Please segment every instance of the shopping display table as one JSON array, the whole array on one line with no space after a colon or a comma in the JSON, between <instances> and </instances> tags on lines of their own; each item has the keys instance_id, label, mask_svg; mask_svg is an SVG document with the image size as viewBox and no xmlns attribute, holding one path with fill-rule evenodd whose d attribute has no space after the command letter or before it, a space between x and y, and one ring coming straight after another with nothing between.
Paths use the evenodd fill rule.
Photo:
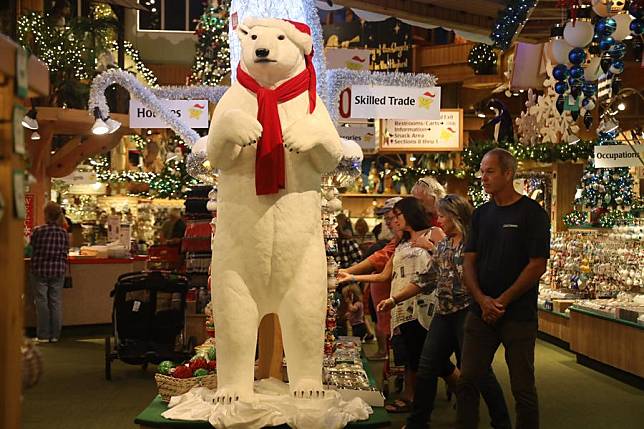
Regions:
<instances>
[{"instance_id":1,"label":"shopping display table","mask_svg":"<svg viewBox=\"0 0 644 429\"><path fill-rule=\"evenodd\" d=\"M167 410L167 404L157 395L147 407L135 418L134 422L142 429L150 428L185 429L213 429L208 421L189 421L169 420L164 418L161 414ZM346 428L362 429L390 427L390 420L388 414L384 408L380 407L373 407L374 412L368 420L351 423ZM278 428L289 428L285 424Z\"/></svg>"}]
</instances>

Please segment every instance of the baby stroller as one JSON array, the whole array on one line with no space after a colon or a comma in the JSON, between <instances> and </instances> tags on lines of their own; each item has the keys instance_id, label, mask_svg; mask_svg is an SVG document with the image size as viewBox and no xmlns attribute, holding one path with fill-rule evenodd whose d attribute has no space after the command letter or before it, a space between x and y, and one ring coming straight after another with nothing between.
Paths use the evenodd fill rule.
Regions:
<instances>
[{"instance_id":1,"label":"baby stroller","mask_svg":"<svg viewBox=\"0 0 644 429\"><path fill-rule=\"evenodd\" d=\"M114 299L112 316L114 343L113 347L109 336L105 338L105 379L111 380L111 362L117 358L128 364L141 365L146 370L148 363L158 363L165 360L182 361L188 358L192 348L190 344L183 346L183 335L188 281L185 276L170 272L151 271L129 273L121 275L110 295Z\"/></svg>"}]
</instances>

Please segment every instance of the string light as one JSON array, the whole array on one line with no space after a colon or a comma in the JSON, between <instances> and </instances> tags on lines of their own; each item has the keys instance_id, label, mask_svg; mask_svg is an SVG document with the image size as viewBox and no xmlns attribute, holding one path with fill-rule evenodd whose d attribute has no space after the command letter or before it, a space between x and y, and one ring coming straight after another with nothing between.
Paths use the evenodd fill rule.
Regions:
<instances>
[{"instance_id":1,"label":"string light","mask_svg":"<svg viewBox=\"0 0 644 429\"><path fill-rule=\"evenodd\" d=\"M504 50L509 48L516 34L518 34L527 20L529 13L536 5L537 0L513 0L500 12L490 37L494 44L493 46Z\"/></svg>"},{"instance_id":2,"label":"string light","mask_svg":"<svg viewBox=\"0 0 644 429\"><path fill-rule=\"evenodd\" d=\"M196 48L197 53L192 68L192 72L189 80L190 84L209 85L218 85L226 74L230 72L230 56L228 32L228 19L229 1L220 1L220 5L207 7L203 14L199 19L195 32L198 37L197 47Z\"/></svg>"},{"instance_id":3,"label":"string light","mask_svg":"<svg viewBox=\"0 0 644 429\"><path fill-rule=\"evenodd\" d=\"M484 43L477 43L472 48L468 56L468 63L477 75L494 74L496 70L497 61L497 57L491 46Z\"/></svg>"}]
</instances>

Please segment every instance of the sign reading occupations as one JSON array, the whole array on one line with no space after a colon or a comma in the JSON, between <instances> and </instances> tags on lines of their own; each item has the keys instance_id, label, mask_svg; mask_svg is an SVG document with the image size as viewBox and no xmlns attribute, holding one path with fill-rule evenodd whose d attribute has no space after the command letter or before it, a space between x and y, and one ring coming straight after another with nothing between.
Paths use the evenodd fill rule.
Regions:
<instances>
[{"instance_id":1,"label":"sign reading occupations","mask_svg":"<svg viewBox=\"0 0 644 429\"><path fill-rule=\"evenodd\" d=\"M363 85L352 85L351 90L351 118L405 119L435 120L440 118L440 105L441 91L440 87L424 87L379 86Z\"/></svg>"},{"instance_id":2,"label":"sign reading occupations","mask_svg":"<svg viewBox=\"0 0 644 429\"><path fill-rule=\"evenodd\" d=\"M644 159L644 145L634 145L632 146L619 144L621 145L599 146L594 146L594 164L595 168L609 168L642 166L642 159Z\"/></svg>"},{"instance_id":3,"label":"sign reading occupations","mask_svg":"<svg viewBox=\"0 0 644 429\"><path fill-rule=\"evenodd\" d=\"M189 127L199 129L208 128L208 100L160 100L173 114L186 123ZM169 124L158 118L154 112L146 106L137 100L130 100L129 113L130 128L170 128Z\"/></svg>"},{"instance_id":4,"label":"sign reading occupations","mask_svg":"<svg viewBox=\"0 0 644 429\"><path fill-rule=\"evenodd\" d=\"M432 151L459 151L463 149L463 109L441 109L440 118L436 120L384 120L384 135L381 141L381 151L409 151L413 152Z\"/></svg>"}]
</instances>

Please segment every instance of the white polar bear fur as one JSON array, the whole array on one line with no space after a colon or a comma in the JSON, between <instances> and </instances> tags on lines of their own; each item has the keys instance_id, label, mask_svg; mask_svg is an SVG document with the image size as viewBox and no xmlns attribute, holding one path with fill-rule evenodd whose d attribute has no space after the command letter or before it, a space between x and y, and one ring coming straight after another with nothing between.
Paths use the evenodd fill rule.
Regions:
<instances>
[{"instance_id":1,"label":"white polar bear fur","mask_svg":"<svg viewBox=\"0 0 644 429\"><path fill-rule=\"evenodd\" d=\"M287 362L291 393L299 397L314 397L322 393L322 369L326 298L326 260L321 222L320 175L334 169L342 156L339 136L320 97L313 113L309 114L309 97L306 91L293 99L278 105L285 146L285 167L286 187L275 194L257 196L255 188L256 145L251 143L259 138L262 128L256 118L258 109L256 95L235 82L218 103L213 114L208 139L208 155L212 168L219 168L217 232L213 241L212 272L212 296L215 315L218 369L217 401L226 403L240 399L252 398L257 330L259 322L265 314L275 313L279 316ZM306 69L302 49L287 38L280 40L283 30L266 26L247 27L241 24L239 32L242 49L242 68L263 86L273 88ZM255 51L259 48L269 49L272 63L255 63Z\"/></svg>"}]
</instances>

